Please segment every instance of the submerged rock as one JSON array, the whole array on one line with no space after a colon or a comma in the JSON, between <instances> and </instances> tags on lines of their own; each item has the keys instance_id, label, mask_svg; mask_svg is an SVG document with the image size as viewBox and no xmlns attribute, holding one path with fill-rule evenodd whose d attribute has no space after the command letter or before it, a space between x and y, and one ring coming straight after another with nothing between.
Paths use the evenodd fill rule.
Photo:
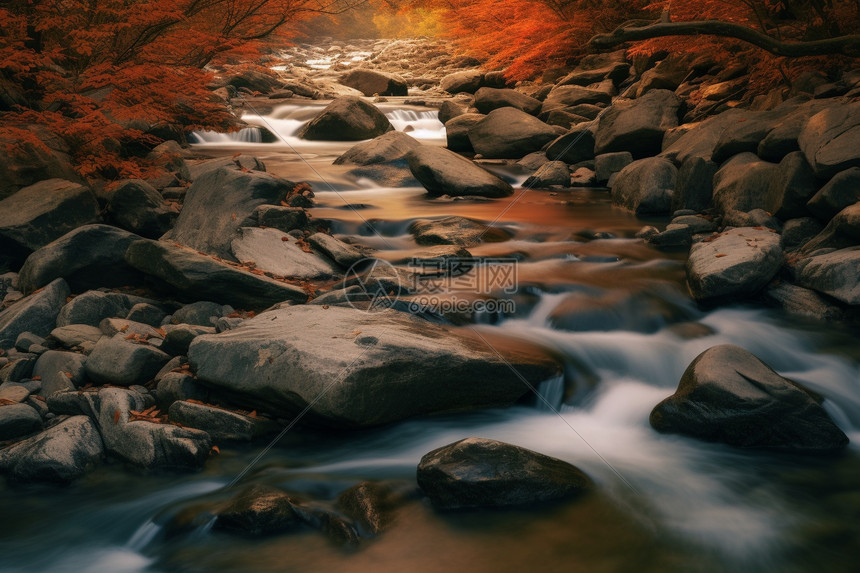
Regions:
<instances>
[{"instance_id":1,"label":"submerged rock","mask_svg":"<svg viewBox=\"0 0 860 573\"><path fill-rule=\"evenodd\" d=\"M256 484L246 488L216 510L216 517L213 527L217 530L254 537L284 533L301 527L305 522L291 497L284 491L268 486Z\"/></svg>"},{"instance_id":2,"label":"submerged rock","mask_svg":"<svg viewBox=\"0 0 860 573\"><path fill-rule=\"evenodd\" d=\"M435 220L427 219L417 219L410 225L409 230L414 236L416 243L427 246L438 245L449 245L472 246L482 242L501 242L511 237L504 231L467 218L455 216L450 216Z\"/></svg>"},{"instance_id":3,"label":"submerged rock","mask_svg":"<svg viewBox=\"0 0 860 573\"><path fill-rule=\"evenodd\" d=\"M710 348L698 356L686 369L674 394L656 406L650 416L650 425L662 433L678 433L709 441L723 442L736 447L775 450L794 453L823 454L838 452L847 445L848 439L830 418L815 395L798 384L782 377L746 350L732 345L723 345Z\"/></svg>"},{"instance_id":4,"label":"submerged rock","mask_svg":"<svg viewBox=\"0 0 860 573\"><path fill-rule=\"evenodd\" d=\"M591 488L591 480L580 470L567 462L510 444L482 438L468 438L432 451L423 456L418 466L417 477L419 486L435 506L442 509L517 506L564 499L579 495Z\"/></svg>"}]
</instances>

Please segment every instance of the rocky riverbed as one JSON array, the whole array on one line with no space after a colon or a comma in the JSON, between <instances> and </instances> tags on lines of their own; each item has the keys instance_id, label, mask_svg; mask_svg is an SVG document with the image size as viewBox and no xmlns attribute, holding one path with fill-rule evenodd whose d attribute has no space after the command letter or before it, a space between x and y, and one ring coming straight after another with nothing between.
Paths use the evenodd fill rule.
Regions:
<instances>
[{"instance_id":1,"label":"rocky riverbed","mask_svg":"<svg viewBox=\"0 0 860 573\"><path fill-rule=\"evenodd\" d=\"M247 125L235 135L195 133L192 147L170 140L150 152L162 175L100 188L63 176L61 155L9 166L0 210L0 445L1 496L13 519L3 526L9 570L184 570L365 569L373 563L439 571L469 560L480 571L526 567L724 571L750 567L805 571L825 558L833 570L850 570L857 531L858 326L860 289L860 73L848 72L834 82L811 75L794 86L744 103L744 71L719 69L703 60L628 61L622 52L587 57L575 68L516 86L428 39L294 47L266 60L272 73L224 70L213 88ZM73 524L86 512L96 528L115 529L97 541ZM686 97L703 87L700 102Z\"/></svg>"}]
</instances>

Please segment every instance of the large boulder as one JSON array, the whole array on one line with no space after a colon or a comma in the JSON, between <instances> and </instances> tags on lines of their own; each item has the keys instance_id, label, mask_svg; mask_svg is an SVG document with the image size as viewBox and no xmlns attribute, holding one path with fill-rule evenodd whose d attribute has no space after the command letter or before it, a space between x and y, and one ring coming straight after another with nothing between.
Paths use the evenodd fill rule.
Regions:
<instances>
[{"instance_id":1,"label":"large boulder","mask_svg":"<svg viewBox=\"0 0 860 573\"><path fill-rule=\"evenodd\" d=\"M265 204L278 205L295 187L294 183L263 172L253 171L243 171L234 166L217 168L206 172L196 179L187 192L183 208L173 229L162 238L167 241L172 241L199 251L230 260L234 260L230 247L232 240L237 237L239 227L256 225L258 216L255 211L260 206Z\"/></svg>"},{"instance_id":2,"label":"large boulder","mask_svg":"<svg viewBox=\"0 0 860 573\"><path fill-rule=\"evenodd\" d=\"M588 55L581 59L574 70L558 81L556 85L570 85L587 86L608 79L612 80L616 85L629 76L630 66L626 59L626 50L619 50L614 52Z\"/></svg>"},{"instance_id":3,"label":"large boulder","mask_svg":"<svg viewBox=\"0 0 860 573\"><path fill-rule=\"evenodd\" d=\"M492 111L504 107L511 107L525 112L531 115L536 115L540 110L542 105L540 101L527 95L512 89L499 89L484 87L478 90L475 94L474 106L481 114L488 114Z\"/></svg>"},{"instance_id":4,"label":"large boulder","mask_svg":"<svg viewBox=\"0 0 860 573\"><path fill-rule=\"evenodd\" d=\"M32 253L25 261L19 273L19 287L22 292L28 294L58 278L64 278L76 293L98 286L115 286L135 284L139 274L125 264L124 255L129 245L140 237L127 231L110 226L97 224L83 226L76 229Z\"/></svg>"},{"instance_id":5,"label":"large boulder","mask_svg":"<svg viewBox=\"0 0 860 573\"><path fill-rule=\"evenodd\" d=\"M395 74L367 69L354 69L345 74L340 77L339 82L344 85L355 89L361 92L366 96L404 96L408 95L408 91L407 82L401 77Z\"/></svg>"},{"instance_id":6,"label":"large boulder","mask_svg":"<svg viewBox=\"0 0 860 573\"><path fill-rule=\"evenodd\" d=\"M798 281L801 285L828 295L848 305L860 305L860 246L854 246L806 258L798 263L797 272Z\"/></svg>"},{"instance_id":7,"label":"large boulder","mask_svg":"<svg viewBox=\"0 0 860 573\"><path fill-rule=\"evenodd\" d=\"M104 336L95 345L85 364L85 368L88 378L97 383L123 386L142 385L152 380L156 374L170 359L169 355L152 346L126 340L125 333L112 337Z\"/></svg>"},{"instance_id":8,"label":"large boulder","mask_svg":"<svg viewBox=\"0 0 860 573\"><path fill-rule=\"evenodd\" d=\"M484 74L477 70L468 70L466 71L456 72L445 76L441 79L440 84L441 89L452 94L464 92L473 94L480 88L483 80Z\"/></svg>"},{"instance_id":9,"label":"large boulder","mask_svg":"<svg viewBox=\"0 0 860 573\"><path fill-rule=\"evenodd\" d=\"M79 183L61 179L50 179L31 185L0 201L0 257L21 261L32 252L78 227L99 221L99 207L95 196L89 188Z\"/></svg>"},{"instance_id":10,"label":"large boulder","mask_svg":"<svg viewBox=\"0 0 860 573\"><path fill-rule=\"evenodd\" d=\"M23 403L17 403L9 404L5 403L0 405L0 442L11 440L30 434L42 428L42 417L34 408L27 404Z\"/></svg>"},{"instance_id":11,"label":"large boulder","mask_svg":"<svg viewBox=\"0 0 860 573\"><path fill-rule=\"evenodd\" d=\"M652 90L676 90L689 75L693 58L689 55L681 53L668 56L652 68L643 73L638 84L636 93L637 97L641 97Z\"/></svg>"},{"instance_id":12,"label":"large boulder","mask_svg":"<svg viewBox=\"0 0 860 573\"><path fill-rule=\"evenodd\" d=\"M678 126L678 118L681 101L674 93L664 90L653 90L637 100L618 101L599 118L595 141L595 153L599 154L612 152L629 151L635 158L639 158L656 155L660 152L664 135L667 130Z\"/></svg>"},{"instance_id":13,"label":"large boulder","mask_svg":"<svg viewBox=\"0 0 860 573\"><path fill-rule=\"evenodd\" d=\"M779 206L776 200L769 192L772 183L778 176L778 165L762 161L755 155L747 152L737 155L723 165L714 176L713 203L720 213L727 213L733 210L747 212L757 209L763 209L771 213L775 212ZM780 190L775 187L775 191Z\"/></svg>"},{"instance_id":14,"label":"large boulder","mask_svg":"<svg viewBox=\"0 0 860 573\"><path fill-rule=\"evenodd\" d=\"M24 332L29 332L39 336L46 337L57 325L57 317L61 309L66 303L66 299L70 293L69 285L62 279L56 279L40 290L18 301L4 310L0 311L0 349L13 347L18 336Z\"/></svg>"},{"instance_id":15,"label":"large boulder","mask_svg":"<svg viewBox=\"0 0 860 573\"><path fill-rule=\"evenodd\" d=\"M860 244L860 200L856 203L845 208L834 216L826 226L826 227L804 245L802 250L806 253L811 253L816 250L824 248L839 249Z\"/></svg>"},{"instance_id":16,"label":"large boulder","mask_svg":"<svg viewBox=\"0 0 860 573\"><path fill-rule=\"evenodd\" d=\"M713 194L713 179L719 167L716 163L696 156L691 156L680 167L672 200L672 210L689 209L696 211L703 211L711 207Z\"/></svg>"},{"instance_id":17,"label":"large boulder","mask_svg":"<svg viewBox=\"0 0 860 573\"><path fill-rule=\"evenodd\" d=\"M766 195L771 202L772 211L775 216L783 220L805 216L807 212L806 205L818 188L818 182L804 155L799 150L786 155L780 162L771 181Z\"/></svg>"},{"instance_id":18,"label":"large boulder","mask_svg":"<svg viewBox=\"0 0 860 573\"><path fill-rule=\"evenodd\" d=\"M335 165L366 165L382 163L401 159L410 151L420 146L420 142L412 137L400 131L391 131L369 141L358 143L333 161Z\"/></svg>"},{"instance_id":19,"label":"large boulder","mask_svg":"<svg viewBox=\"0 0 860 573\"><path fill-rule=\"evenodd\" d=\"M605 91L592 89L574 85L555 86L543 101L541 111L542 114L551 112L555 110L562 110L568 107L580 104L605 105L609 105L612 99L611 95Z\"/></svg>"},{"instance_id":20,"label":"large boulder","mask_svg":"<svg viewBox=\"0 0 860 573\"><path fill-rule=\"evenodd\" d=\"M566 163L559 161L548 161L537 170L534 174L527 178L523 185L529 188L546 188L552 186L570 187L571 183L570 169Z\"/></svg>"},{"instance_id":21,"label":"large boulder","mask_svg":"<svg viewBox=\"0 0 860 573\"><path fill-rule=\"evenodd\" d=\"M438 219L417 219L409 226L409 231L413 236L416 243L423 246L447 245L472 246L484 242L499 242L507 240L511 237L504 231L467 218L456 216L449 216Z\"/></svg>"},{"instance_id":22,"label":"large boulder","mask_svg":"<svg viewBox=\"0 0 860 573\"><path fill-rule=\"evenodd\" d=\"M815 216L823 221L827 221L845 208L860 201L860 167L853 167L837 174L820 189L807 203L808 210Z\"/></svg>"},{"instance_id":23,"label":"large boulder","mask_svg":"<svg viewBox=\"0 0 860 573\"><path fill-rule=\"evenodd\" d=\"M532 152L541 150L546 144L555 139L558 135L555 129L536 118L520 110L510 107L505 107L494 110L469 130L469 138L476 153L489 158L508 158L519 159Z\"/></svg>"},{"instance_id":24,"label":"large boulder","mask_svg":"<svg viewBox=\"0 0 860 573\"><path fill-rule=\"evenodd\" d=\"M581 470L566 462L517 446L493 440L473 437L464 439L431 451L422 457L417 470L417 479L419 486L437 508L446 509L517 506L560 500L582 494L592 486L591 480Z\"/></svg>"},{"instance_id":25,"label":"large boulder","mask_svg":"<svg viewBox=\"0 0 860 573\"><path fill-rule=\"evenodd\" d=\"M88 416L78 415L67 419L37 435L13 445L0 451L0 471L6 474L14 481L29 483L34 482L44 482L67 483L80 477L99 464L104 454L104 446L97 427Z\"/></svg>"},{"instance_id":26,"label":"large boulder","mask_svg":"<svg viewBox=\"0 0 860 573\"><path fill-rule=\"evenodd\" d=\"M189 349L189 360L202 383L226 391L241 404L282 417L290 417L307 408L306 422L337 428L368 427L432 413L509 405L529 390L511 368L535 384L554 375L559 366L542 351L519 342L489 341L493 348L469 331L427 322L413 315L392 310L380 312L364 312L347 307L297 306L264 312L228 332L197 337Z\"/></svg>"},{"instance_id":27,"label":"large boulder","mask_svg":"<svg viewBox=\"0 0 860 573\"><path fill-rule=\"evenodd\" d=\"M513 188L507 183L468 160L450 151L438 147L422 146L405 155L412 173L431 195L505 197L513 193Z\"/></svg>"},{"instance_id":28,"label":"large boulder","mask_svg":"<svg viewBox=\"0 0 860 573\"><path fill-rule=\"evenodd\" d=\"M801 149L818 176L829 179L839 172L852 167L860 167L860 102L846 103L841 102L812 116L806 124L798 139Z\"/></svg>"},{"instance_id":29,"label":"large boulder","mask_svg":"<svg viewBox=\"0 0 860 573\"><path fill-rule=\"evenodd\" d=\"M188 249L160 241L141 240L132 244L125 254L127 263L144 273L160 280L184 297L194 300L207 299L241 308L261 309L283 301L305 302L308 295L299 287L246 271Z\"/></svg>"},{"instance_id":30,"label":"large boulder","mask_svg":"<svg viewBox=\"0 0 860 573\"><path fill-rule=\"evenodd\" d=\"M318 115L298 131L298 137L308 140L347 141L354 141L371 139L394 129L384 114L372 104L357 97L349 96L338 98L331 103Z\"/></svg>"},{"instance_id":31,"label":"large boulder","mask_svg":"<svg viewBox=\"0 0 860 573\"><path fill-rule=\"evenodd\" d=\"M718 302L722 300L745 298L753 296L773 279L783 262L783 256L779 235L768 229L762 229L741 227L727 231L708 242L697 243L692 246L687 263L687 282L693 298L703 303Z\"/></svg>"},{"instance_id":32,"label":"large boulder","mask_svg":"<svg viewBox=\"0 0 860 573\"><path fill-rule=\"evenodd\" d=\"M487 116L475 113L465 113L448 120L445 124L447 143L447 148L452 151L463 152L470 152L474 151L469 135L469 131L478 123Z\"/></svg>"},{"instance_id":33,"label":"large boulder","mask_svg":"<svg viewBox=\"0 0 860 573\"><path fill-rule=\"evenodd\" d=\"M277 229L250 227L241 227L239 236L232 243L232 249L237 259L244 264L253 264L255 268L270 272L275 275L297 279L329 278L337 274L337 269L327 260L314 253L305 251L296 239Z\"/></svg>"},{"instance_id":34,"label":"large boulder","mask_svg":"<svg viewBox=\"0 0 860 573\"><path fill-rule=\"evenodd\" d=\"M577 127L572 129L567 133L556 138L546 147L546 158L555 161L561 161L570 164L574 164L594 158L594 135L591 129L581 127Z\"/></svg>"},{"instance_id":35,"label":"large boulder","mask_svg":"<svg viewBox=\"0 0 860 573\"><path fill-rule=\"evenodd\" d=\"M805 454L828 454L841 451L849 440L828 415L817 396L796 383L782 377L748 351L733 345L720 345L706 350L691 363L682 376L676 392L656 406L650 416L650 424L660 432L681 434L704 440L726 443L736 447L763 449Z\"/></svg>"},{"instance_id":36,"label":"large boulder","mask_svg":"<svg viewBox=\"0 0 860 573\"><path fill-rule=\"evenodd\" d=\"M666 142L660 155L671 160L677 165L681 165L693 157L698 157L707 161L711 160L716 146L724 132L735 127L738 123L742 123L754 116L754 112L738 109L730 109L691 126L682 134L678 137Z\"/></svg>"},{"instance_id":37,"label":"large boulder","mask_svg":"<svg viewBox=\"0 0 860 573\"><path fill-rule=\"evenodd\" d=\"M110 192L107 205L107 215L112 223L117 226L147 238L159 238L168 231L177 217L177 213L168 207L160 193L146 181L140 180L128 180L122 182Z\"/></svg>"},{"instance_id":38,"label":"large boulder","mask_svg":"<svg viewBox=\"0 0 860 573\"><path fill-rule=\"evenodd\" d=\"M638 214L661 214L668 213L671 207L673 192L676 184L677 170L671 162L665 159L656 157L635 161L617 173L613 182L611 190L612 203L622 206Z\"/></svg>"}]
</instances>

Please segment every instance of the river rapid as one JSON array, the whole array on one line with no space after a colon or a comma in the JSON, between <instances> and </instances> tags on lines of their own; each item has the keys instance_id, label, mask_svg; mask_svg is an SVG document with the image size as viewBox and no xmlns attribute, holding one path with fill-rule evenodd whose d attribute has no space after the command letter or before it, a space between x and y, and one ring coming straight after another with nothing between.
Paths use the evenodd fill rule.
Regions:
<instances>
[{"instance_id":1,"label":"river rapid","mask_svg":"<svg viewBox=\"0 0 860 573\"><path fill-rule=\"evenodd\" d=\"M511 408L413 420L367 431L325 435L294 429L277 442L250 471L244 482L263 482L318 499L331 499L362 480L414 480L417 462L429 450L469 436L498 439L571 462L592 476L598 493L562 505L506 511L439 513L418 498L397 510L392 527L377 537L347 549L312 531L257 540L237 538L210 531L205 523L177 533L165 526L195 504L225 495L224 488L262 451L264 444L225 449L195 475L133 475L114 463L63 489L33 487L0 490L0 570L7 572L234 571L679 571L773 571L851 570L860 540L860 356L856 335L819 324L803 323L761 306L731 306L703 312L687 297L684 281L684 253L666 254L646 247L632 236L644 224L664 225L666 221L643 221L612 205L605 189L522 190L527 173L510 166L487 166L519 187L511 198L487 201L429 199L422 188L384 188L330 164L351 142L302 142L294 133L321 108L311 103L276 106L268 111L246 108L245 121L278 135L268 144L254 127L235 135L199 134L195 150L215 156L243 153L259 157L273 174L313 184L317 204L310 212L314 218L330 220L334 236L377 249L380 258L396 262L418 247L406 229L414 219L458 215L494 224L512 234L512 240L469 249L476 256L513 256L519 261L515 313L474 316L479 332L505 332L550 348L565 361L565 375L541 384L537 395ZM837 459L808 459L745 451L654 432L647 421L652 407L673 392L684 369L701 351L724 342L744 347L784 375L822 394L829 413L852 441L846 453ZM393 98L380 106L395 126L429 145L444 145L444 130L433 109L406 105ZM558 308L572 293L584 293L602 303L575 329L559 318Z\"/></svg>"}]
</instances>

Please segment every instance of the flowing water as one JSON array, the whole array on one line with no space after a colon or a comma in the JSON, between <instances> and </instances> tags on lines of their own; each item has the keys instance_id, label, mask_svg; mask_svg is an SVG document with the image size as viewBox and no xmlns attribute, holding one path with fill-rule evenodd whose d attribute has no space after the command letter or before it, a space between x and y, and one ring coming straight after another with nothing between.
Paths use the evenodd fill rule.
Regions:
<instances>
[{"instance_id":1,"label":"flowing water","mask_svg":"<svg viewBox=\"0 0 860 573\"><path fill-rule=\"evenodd\" d=\"M271 483L318 500L331 499L362 480L413 480L418 460L429 450L469 436L492 438L523 446L574 463L596 480L598 492L567 504L522 510L439 514L419 499L400 508L389 531L346 550L312 530L254 541L212 532L210 519L178 532L168 527L197 504L225 497L224 487L260 452L262 446L227 448L195 475L134 475L110 464L65 489L31 487L0 490L0 571L443 571L468 569L474 571L773 571L853 570L860 534L860 391L856 334L797 322L766 308L738 306L706 312L696 308L684 292L683 254L668 255L648 249L631 237L644 222L612 206L604 190L519 191L511 198L488 201L429 199L420 188L379 188L330 163L350 142L303 143L294 134L320 107L284 105L266 115L250 114L244 119L277 135L277 141L267 144L247 131L229 136L199 134L198 150L214 154L248 153L261 157L271 172L290 179L311 181L318 195L313 217L331 220L334 235L378 248L380 258L395 260L417 247L406 229L414 219L455 214L493 223L510 233L513 239L472 248L473 255L517 257L519 287L514 314L472 317L483 336L505 333L544 346L564 359L565 375L535 384L538 395L512 408L413 420L373 430L329 435L293 430L274 446L245 480ZM783 375L803 383L824 396L827 410L852 440L847 454L837 459L808 459L742 451L652 431L647 421L652 407L674 391L685 366L701 351L726 342L749 349ZM395 125L432 145L444 144L444 131L431 110L393 104L383 109ZM573 324L558 313L572 294L592 297L598 309ZM526 174L498 166L490 167L517 184Z\"/></svg>"}]
</instances>

